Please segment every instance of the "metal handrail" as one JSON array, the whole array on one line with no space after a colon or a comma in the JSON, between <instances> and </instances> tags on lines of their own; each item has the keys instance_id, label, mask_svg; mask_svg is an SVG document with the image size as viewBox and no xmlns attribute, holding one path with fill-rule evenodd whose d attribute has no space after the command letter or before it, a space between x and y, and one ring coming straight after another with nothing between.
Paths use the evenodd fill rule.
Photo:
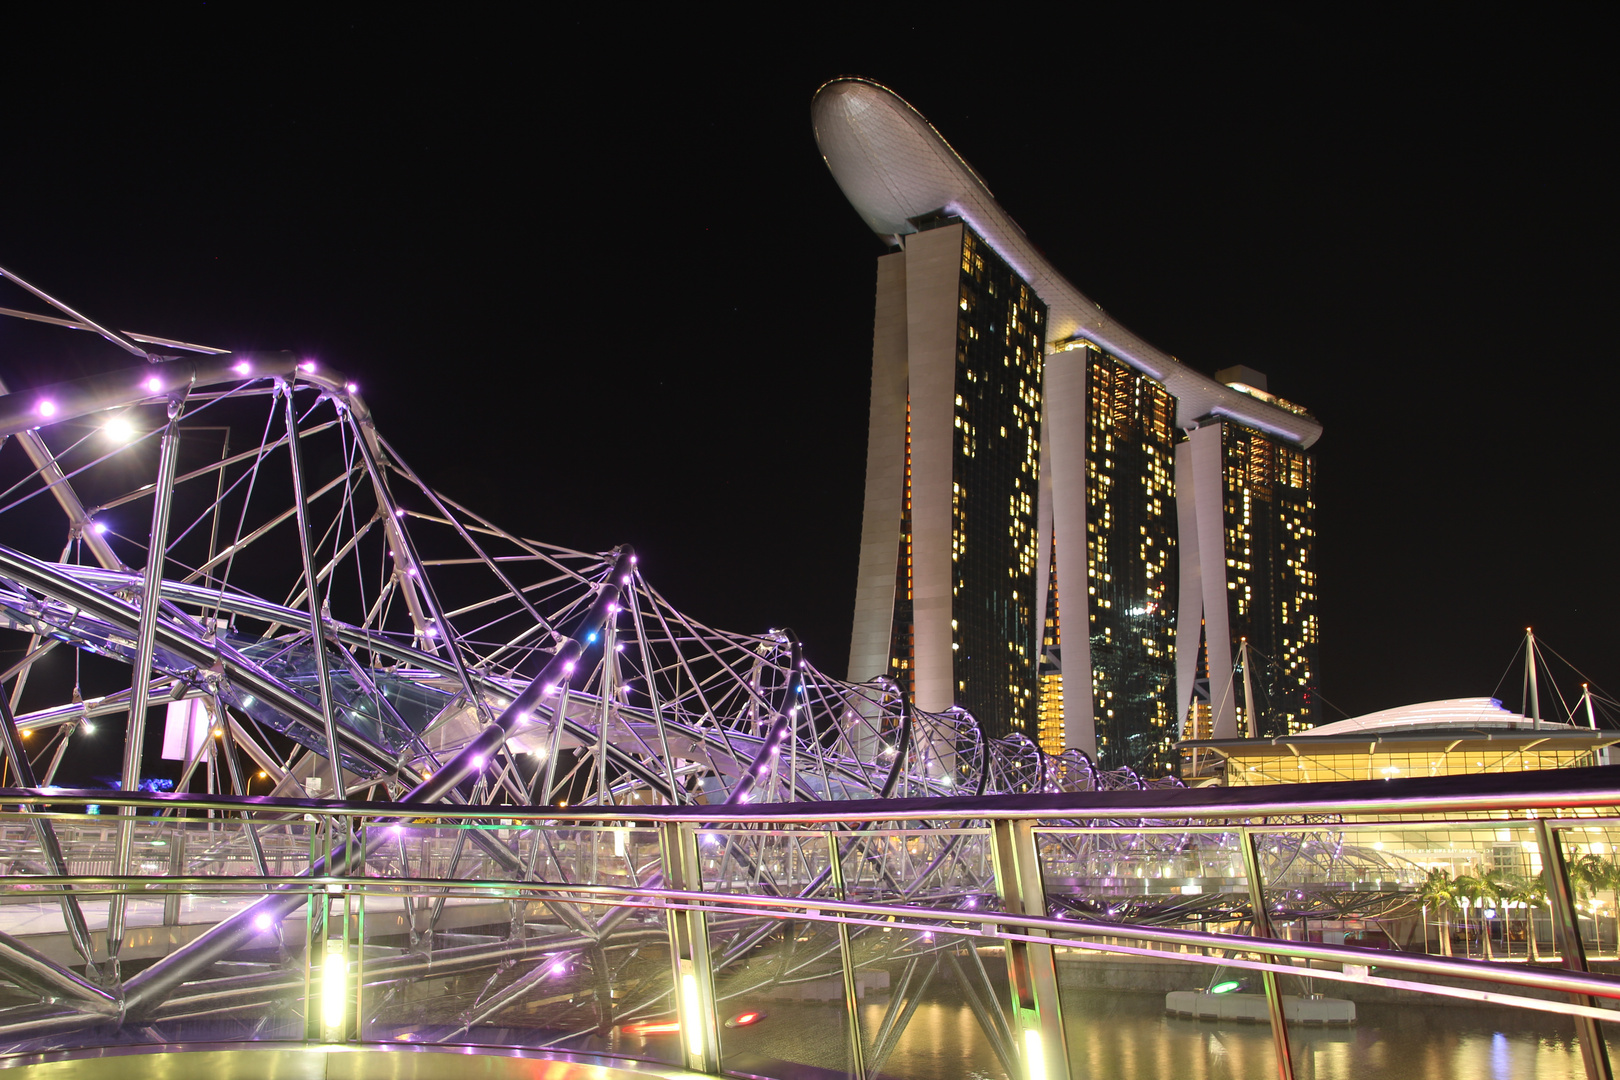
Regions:
<instances>
[{"instance_id":1,"label":"metal handrail","mask_svg":"<svg viewBox=\"0 0 1620 1080\"><path fill-rule=\"evenodd\" d=\"M340 846L373 818L378 825L596 833L605 826L657 832L666 873L677 850L696 858L699 833L735 837L780 829L826 834L835 861L848 838L898 831L917 836L981 825L996 856L996 887L1005 911L926 907L900 902L864 902L841 895L772 895L701 890L691 863L686 878L637 886L528 880L366 876L362 863L313 861L303 874L187 875L164 876L41 874L0 881L0 895L25 882L39 898L70 887L76 896L155 896L199 890L286 905L314 895L450 897L662 910L698 928L708 918L786 919L1006 942L1008 964L1047 978L1051 987L1015 1010L1026 1039L1038 1036L1057 1052L1063 1042L1051 965L1057 947L1108 953L1160 955L1167 945L1181 962L1255 970L1265 976L1274 1034L1285 1027L1275 975L1294 974L1559 1013L1575 1020L1590 1076L1610 1076L1598 1022L1617 1014L1607 1003L1620 1001L1620 978L1586 972L1559 834L1587 826L1620 827L1620 788L1611 767L1543 773L1282 786L1272 788L878 800L842 803L664 807L534 807L352 802L258 797L143 795L62 789L0 790L0 821L49 820L120 829L148 821L164 827L296 824L309 829L311 859L330 843L314 843L318 832ZM1274 831L1508 826L1533 829L1554 891L1553 916L1565 970L1267 937L1264 921L1250 935L1049 917L1039 895L1042 885L1019 866L1042 864L1036 834L1098 835L1174 826L1189 832L1232 832L1247 849ZM1246 874L1252 903L1263 904L1269 888L1252 858ZM96 817L72 812L92 803L125 812ZM1278 1042L1279 1075L1292 1075L1285 1042ZM39 1018L46 1029L70 1023L54 1013ZM159 1008L163 995L130 1005ZM1372 968L1420 980L1370 974ZM712 1003L712 986L694 992ZM1523 995L1568 995L1564 1001ZM223 816L186 817L175 811Z\"/></svg>"},{"instance_id":2,"label":"metal handrail","mask_svg":"<svg viewBox=\"0 0 1620 1080\"><path fill-rule=\"evenodd\" d=\"M321 800L259 796L127 795L113 790L0 788L0 805L20 806L97 804L112 807L238 812L256 809L350 817L410 815L475 820L665 823L694 821L752 825L911 821L947 821L1031 818L1081 821L1140 817L1191 820L1330 814L1362 816L1387 814L1509 812L1598 808L1620 810L1620 765L1521 773L1220 788L921 798L820 803L667 806L557 807L482 806Z\"/></svg>"}]
</instances>

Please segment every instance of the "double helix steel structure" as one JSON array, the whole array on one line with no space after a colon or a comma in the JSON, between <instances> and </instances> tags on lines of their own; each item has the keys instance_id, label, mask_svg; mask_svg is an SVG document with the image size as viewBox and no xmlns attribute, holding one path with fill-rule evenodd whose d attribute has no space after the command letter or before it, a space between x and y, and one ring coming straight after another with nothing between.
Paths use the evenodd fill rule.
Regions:
<instances>
[{"instance_id":1,"label":"double helix steel structure","mask_svg":"<svg viewBox=\"0 0 1620 1080\"><path fill-rule=\"evenodd\" d=\"M668 927L596 897L521 892L587 881L658 889L681 860L657 831L607 825L645 812L861 802L893 800L1179 788L1180 780L1101 770L1077 749L1049 757L1022 735L991 741L967 711L919 712L893 680L854 684L817 670L790 632L738 633L711 628L676 609L643 575L631 548L582 553L518 535L430 487L379 430L353 381L294 354L238 355L105 328L0 269L61 312L42 320L99 333L139 361L89 378L8 392L0 398L0 619L13 651L0 699L6 787L23 793L0 825L0 870L14 882L38 878L33 938L0 919L0 975L22 998L0 1001L0 1049L54 1049L110 1025L125 1032L215 1021L262 1031L334 919L314 883L368 879L517 889L498 903L469 892L398 889L372 907L381 952L368 968L385 1005L428 977L477 984L439 1026L461 1038L558 985L573 986L557 1043L670 1009L669 970L635 958ZM687 874L708 889L801 898L832 895L975 913L1000 903L987 839L957 824L895 836L839 839L735 829L700 832ZM1177 833L1140 820L1052 840L1053 871L1089 885L1051 907L1079 916L1181 923L1252 918L1246 895L1165 896L1106 884L1153 877L1178 860L1205 877L1240 874L1221 835ZM857 947L837 924L736 918L711 925L714 986L792 985L836 976L835 955ZM929 978L951 976L1009 1067L1018 1052L977 952L929 935L868 931L859 932L868 968L892 962L902 983L873 1052L893 1047ZM1282 838L1274 866L1321 863L1321 882L1396 880L1390 863L1342 843L1327 824ZM90 816L84 784L122 731L107 815ZM178 768L170 803L148 808L136 793ZM545 809L589 818L575 827L535 827ZM60 820L41 810L53 797L76 808ZM211 893L173 882L234 881ZM160 945L134 931L172 927ZM204 892L220 906L195 914Z\"/></svg>"}]
</instances>

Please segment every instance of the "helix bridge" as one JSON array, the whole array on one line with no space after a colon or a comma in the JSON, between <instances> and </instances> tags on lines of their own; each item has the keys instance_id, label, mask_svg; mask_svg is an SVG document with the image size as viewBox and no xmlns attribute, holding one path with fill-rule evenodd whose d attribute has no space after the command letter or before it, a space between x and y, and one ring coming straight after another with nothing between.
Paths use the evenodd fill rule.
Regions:
<instances>
[{"instance_id":1,"label":"helix bridge","mask_svg":"<svg viewBox=\"0 0 1620 1080\"><path fill-rule=\"evenodd\" d=\"M517 534L429 486L381 432L354 382L293 354L236 355L105 331L143 361L88 378L0 395L0 627L5 628L4 787L37 797L0 818L0 877L78 880L8 894L0 915L0 1050L55 1046L106 1025L161 1033L266 1031L294 1021L288 990L312 960L292 925L310 905L309 880L343 873L373 881L364 975L376 1009L455 1039L543 1012L558 1047L669 1014L671 982L658 909L613 903L584 886L658 887L670 857L656 829L614 824L612 812L1167 789L1181 782L1102 767L1078 749L1049 756L1023 735L991 740L965 710L918 711L893 679L853 683L819 671L787 629L752 635L712 628L674 607L643 574L632 548L579 552ZM903 832L708 828L698 842L704 890L805 898L828 895L973 913L996 904L995 870L982 831L912 821ZM764 987L817 987L837 977L840 940L892 982L873 1054L892 1049L928 980L952 979L1007 1061L1013 1052L993 975L960 939L820 922L713 915L708 924L716 995L744 1003ZM1235 846L1168 821L1130 820L1130 829L1089 828L1044 836L1050 909L1079 917L1183 925L1250 918ZM1403 905L1411 868L1344 841L1327 818L1287 834L1268 852L1273 879L1298 878L1297 907L1310 918ZM40 794L81 795L95 769L118 769L100 817L40 812ZM155 808L111 804L179 773ZM581 888L536 899L494 887L540 882ZM147 881L150 894L94 884L129 877ZM548 828L516 827L551 809Z\"/></svg>"}]
</instances>

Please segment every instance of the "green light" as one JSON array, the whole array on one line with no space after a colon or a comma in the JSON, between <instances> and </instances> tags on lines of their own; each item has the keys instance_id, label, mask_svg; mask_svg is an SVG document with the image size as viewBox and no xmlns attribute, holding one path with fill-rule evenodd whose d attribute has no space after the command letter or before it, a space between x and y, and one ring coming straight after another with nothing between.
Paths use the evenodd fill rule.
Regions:
<instances>
[{"instance_id":1,"label":"green light","mask_svg":"<svg viewBox=\"0 0 1620 1080\"><path fill-rule=\"evenodd\" d=\"M1225 981L1215 985L1210 989L1209 993L1214 994L1223 994L1237 989L1241 984L1239 981Z\"/></svg>"}]
</instances>

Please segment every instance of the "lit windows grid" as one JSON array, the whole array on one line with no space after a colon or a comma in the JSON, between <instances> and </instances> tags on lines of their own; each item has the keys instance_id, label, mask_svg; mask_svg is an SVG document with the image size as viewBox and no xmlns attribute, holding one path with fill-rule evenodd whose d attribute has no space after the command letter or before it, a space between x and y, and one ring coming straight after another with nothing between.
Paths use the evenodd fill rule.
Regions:
<instances>
[{"instance_id":1,"label":"lit windows grid","mask_svg":"<svg viewBox=\"0 0 1620 1080\"><path fill-rule=\"evenodd\" d=\"M1162 385L1101 350L1085 348L1086 377L1087 615L1091 639L1092 691L1100 764L1111 768L1126 765L1144 774L1158 775L1176 770L1178 756L1173 747L1177 734L1173 708L1175 625L1173 608L1179 573L1174 502L1175 400Z\"/></svg>"},{"instance_id":2,"label":"lit windows grid","mask_svg":"<svg viewBox=\"0 0 1620 1080\"><path fill-rule=\"evenodd\" d=\"M1298 755L1246 755L1239 752L1228 755L1227 786L1255 786L1273 784L1345 780L1378 780L1399 778L1503 773L1584 767L1597 764L1597 752L1590 747L1525 749L1475 746L1446 751L1442 748L1380 750L1373 753L1346 748L1341 751L1313 752L1305 750Z\"/></svg>"},{"instance_id":3,"label":"lit windows grid","mask_svg":"<svg viewBox=\"0 0 1620 1080\"><path fill-rule=\"evenodd\" d=\"M1258 700L1258 734L1268 737L1298 733L1315 725L1316 652L1319 633L1316 586L1314 510L1314 462L1304 453L1237 424L1223 424L1224 525L1230 626L1234 645L1245 637L1256 656L1251 674Z\"/></svg>"},{"instance_id":4,"label":"lit windows grid","mask_svg":"<svg viewBox=\"0 0 1620 1080\"><path fill-rule=\"evenodd\" d=\"M1038 731L1037 641L1033 633L1038 533L1036 500L1038 496L1043 337L1046 309L1030 288L969 229L964 228L959 294L953 468L953 660L958 700L994 735Z\"/></svg>"}]
</instances>

